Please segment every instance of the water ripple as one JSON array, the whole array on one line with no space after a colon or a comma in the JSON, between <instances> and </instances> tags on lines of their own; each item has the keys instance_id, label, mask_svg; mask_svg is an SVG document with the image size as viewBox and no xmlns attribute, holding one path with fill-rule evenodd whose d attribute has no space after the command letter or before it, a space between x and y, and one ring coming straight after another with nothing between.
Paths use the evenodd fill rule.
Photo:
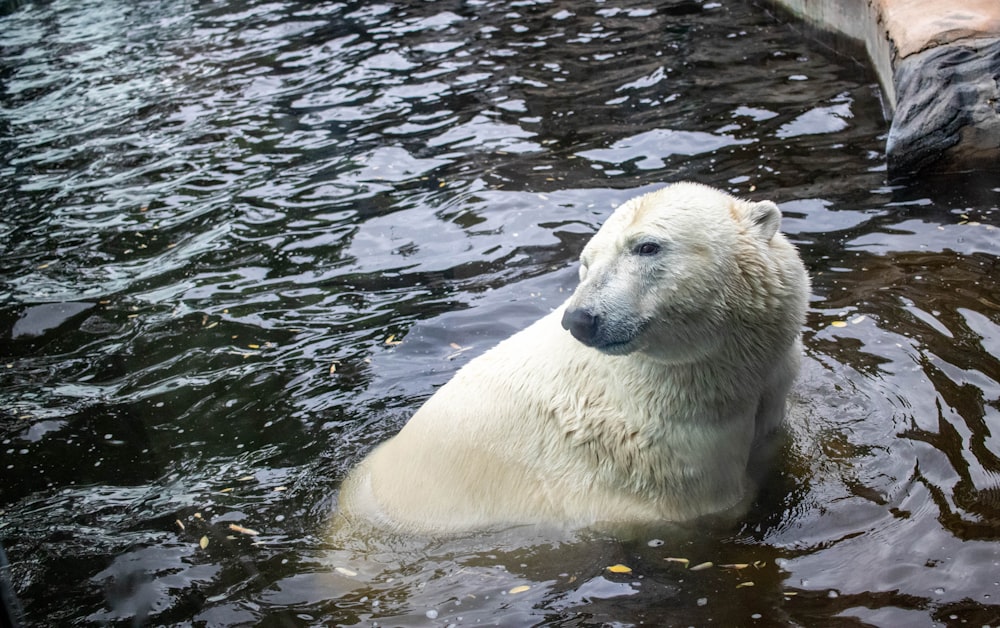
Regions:
<instances>
[{"instance_id":1,"label":"water ripple","mask_svg":"<svg viewBox=\"0 0 1000 628\"><path fill-rule=\"evenodd\" d=\"M62 625L143 619L171 625L200 620L219 625L291 621L340 624L464 618L512 624L579 619L742 625L754 619L804 624L905 618L913 622L992 618L1000 507L1000 368L996 184L979 177L893 190L883 183L885 125L873 77L855 63L745 2L681 0L657 3L444 2L243 0L202 4L168 0L141 3L57 1L7 4L0 18L0 422L5 479L0 495L0 531L14 561L17 590L35 621ZM721 532L658 527L647 535L670 540L659 545L600 537L520 545L509 537L477 540L489 546L373 547L374 562L354 571L383 579L366 583L344 577L349 551L324 547L322 533L344 472L466 361L556 306L575 285L577 252L614 207L634 194L683 177L781 203L785 230L802 249L814 280L803 377L796 390L787 457L742 530ZM755 565L749 570L677 570L670 557ZM630 563L639 576L616 581L605 566ZM256 540L232 531L229 523L261 530Z\"/></svg>"}]
</instances>

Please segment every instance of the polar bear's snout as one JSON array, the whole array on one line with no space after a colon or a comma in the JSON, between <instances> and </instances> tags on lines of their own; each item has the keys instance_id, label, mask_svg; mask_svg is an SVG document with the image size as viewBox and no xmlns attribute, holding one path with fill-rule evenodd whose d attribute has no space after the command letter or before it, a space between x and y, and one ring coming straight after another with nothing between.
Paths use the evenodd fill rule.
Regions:
<instances>
[{"instance_id":1,"label":"polar bear's snout","mask_svg":"<svg viewBox=\"0 0 1000 628\"><path fill-rule=\"evenodd\" d=\"M641 337L646 327L645 321L624 319L612 313L608 316L603 316L586 307L569 307L563 314L561 321L562 327L570 332L575 339L587 346L609 355L623 355L631 353L641 348Z\"/></svg>"},{"instance_id":2,"label":"polar bear's snout","mask_svg":"<svg viewBox=\"0 0 1000 628\"><path fill-rule=\"evenodd\" d=\"M563 328L569 331L579 341L588 346L594 346L595 342L596 333L599 327L599 317L587 310L582 308L568 309L564 312L561 323Z\"/></svg>"}]
</instances>

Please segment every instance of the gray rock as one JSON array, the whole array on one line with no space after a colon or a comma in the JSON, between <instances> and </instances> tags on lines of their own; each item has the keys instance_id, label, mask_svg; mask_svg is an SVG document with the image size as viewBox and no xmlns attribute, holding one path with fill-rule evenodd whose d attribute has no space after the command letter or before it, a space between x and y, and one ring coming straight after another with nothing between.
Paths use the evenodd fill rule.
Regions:
<instances>
[{"instance_id":1,"label":"gray rock","mask_svg":"<svg viewBox=\"0 0 1000 628\"><path fill-rule=\"evenodd\" d=\"M1000 43L1000 39L984 40L966 40L929 49L906 57L895 66L894 81L897 105L892 121L887 144L887 154L890 176L899 177L930 170L935 172L979 169L1000 170Z\"/></svg>"}]
</instances>

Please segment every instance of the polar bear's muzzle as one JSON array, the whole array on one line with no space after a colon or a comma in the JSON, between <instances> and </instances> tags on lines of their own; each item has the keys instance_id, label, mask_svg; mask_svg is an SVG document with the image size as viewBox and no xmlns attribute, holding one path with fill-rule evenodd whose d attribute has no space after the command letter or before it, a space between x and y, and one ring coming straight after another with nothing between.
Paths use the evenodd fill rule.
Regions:
<instances>
[{"instance_id":1,"label":"polar bear's muzzle","mask_svg":"<svg viewBox=\"0 0 1000 628\"><path fill-rule=\"evenodd\" d=\"M584 344L589 346L593 346L594 339L598 328L599 320L598 316L585 309L578 308L576 309L568 309L564 312L561 323L563 328L569 331L578 340Z\"/></svg>"},{"instance_id":2,"label":"polar bear's muzzle","mask_svg":"<svg viewBox=\"0 0 1000 628\"><path fill-rule=\"evenodd\" d=\"M636 341L642 331L642 326L624 326L610 324L607 319L586 308L568 308L564 313L561 321L562 327L570 332L572 336L585 345L599 350L604 353L619 355L630 353L638 348Z\"/></svg>"}]
</instances>

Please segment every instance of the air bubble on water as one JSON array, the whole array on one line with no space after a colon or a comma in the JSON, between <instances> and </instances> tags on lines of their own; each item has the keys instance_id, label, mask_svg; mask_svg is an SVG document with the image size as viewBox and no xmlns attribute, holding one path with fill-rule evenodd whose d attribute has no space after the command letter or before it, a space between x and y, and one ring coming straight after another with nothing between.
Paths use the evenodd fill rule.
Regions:
<instances>
[{"instance_id":1,"label":"air bubble on water","mask_svg":"<svg viewBox=\"0 0 1000 628\"><path fill-rule=\"evenodd\" d=\"M432 620L437 618L438 616L438 611L434 609L429 609L425 614L427 618L432 619Z\"/></svg>"}]
</instances>

